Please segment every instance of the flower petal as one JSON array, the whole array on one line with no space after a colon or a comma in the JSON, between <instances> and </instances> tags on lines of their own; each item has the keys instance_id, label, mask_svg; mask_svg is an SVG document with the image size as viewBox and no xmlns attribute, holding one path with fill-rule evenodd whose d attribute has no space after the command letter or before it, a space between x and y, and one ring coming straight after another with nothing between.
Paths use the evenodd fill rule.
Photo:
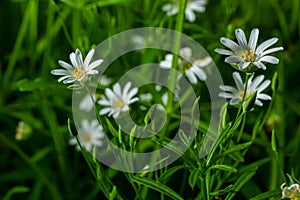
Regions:
<instances>
[{"instance_id":1,"label":"flower petal","mask_svg":"<svg viewBox=\"0 0 300 200\"><path fill-rule=\"evenodd\" d=\"M272 82L270 80L266 80L257 88L258 92L260 92L267 88L270 84Z\"/></svg>"},{"instance_id":2,"label":"flower petal","mask_svg":"<svg viewBox=\"0 0 300 200\"><path fill-rule=\"evenodd\" d=\"M235 31L235 35L239 44L242 48L247 48L247 41L243 30L242 29L238 29Z\"/></svg>"},{"instance_id":3,"label":"flower petal","mask_svg":"<svg viewBox=\"0 0 300 200\"><path fill-rule=\"evenodd\" d=\"M261 57L268 54L278 51L283 50L283 47L274 47L276 48L272 48L267 50L263 52L259 55Z\"/></svg>"},{"instance_id":4,"label":"flower petal","mask_svg":"<svg viewBox=\"0 0 300 200\"><path fill-rule=\"evenodd\" d=\"M235 63L239 63L243 61L241 58L235 55L231 55L233 56L226 57L225 60L226 63L231 63L229 64Z\"/></svg>"},{"instance_id":5,"label":"flower petal","mask_svg":"<svg viewBox=\"0 0 300 200\"><path fill-rule=\"evenodd\" d=\"M270 96L266 94L260 93L262 94L258 94L257 98L263 100L271 100L272 99L271 96Z\"/></svg>"},{"instance_id":6,"label":"flower petal","mask_svg":"<svg viewBox=\"0 0 300 200\"><path fill-rule=\"evenodd\" d=\"M194 22L196 19L196 17L194 13L191 9L186 9L185 11L185 15L186 19L190 22Z\"/></svg>"},{"instance_id":7,"label":"flower petal","mask_svg":"<svg viewBox=\"0 0 300 200\"><path fill-rule=\"evenodd\" d=\"M274 44L278 41L278 38L273 38L269 39L258 46L255 52L258 56L259 55L266 49Z\"/></svg>"},{"instance_id":8,"label":"flower petal","mask_svg":"<svg viewBox=\"0 0 300 200\"><path fill-rule=\"evenodd\" d=\"M234 105L240 103L241 102L241 98L237 97L235 97L231 99L229 103L231 104L229 105Z\"/></svg>"},{"instance_id":9,"label":"flower petal","mask_svg":"<svg viewBox=\"0 0 300 200\"><path fill-rule=\"evenodd\" d=\"M232 50L236 53L242 51L242 48L235 42L227 38L223 37L220 39L220 42L225 46Z\"/></svg>"},{"instance_id":10,"label":"flower petal","mask_svg":"<svg viewBox=\"0 0 300 200\"><path fill-rule=\"evenodd\" d=\"M92 63L88 66L87 65L87 70L91 70L95 68L100 65L103 61L104 60L100 59L98 60L97 60Z\"/></svg>"},{"instance_id":11,"label":"flower petal","mask_svg":"<svg viewBox=\"0 0 300 200\"><path fill-rule=\"evenodd\" d=\"M61 60L58 61L59 65L68 70L73 71L74 69L71 65Z\"/></svg>"},{"instance_id":12,"label":"flower petal","mask_svg":"<svg viewBox=\"0 0 300 200\"><path fill-rule=\"evenodd\" d=\"M244 85L240 75L238 72L233 72L233 74L232 75L236 85L239 91L245 90L244 89Z\"/></svg>"},{"instance_id":13,"label":"flower petal","mask_svg":"<svg viewBox=\"0 0 300 200\"><path fill-rule=\"evenodd\" d=\"M255 50L256 48L258 38L259 34L259 29L256 28L252 30L250 36L249 40L248 45L250 49Z\"/></svg>"},{"instance_id":14,"label":"flower petal","mask_svg":"<svg viewBox=\"0 0 300 200\"><path fill-rule=\"evenodd\" d=\"M217 48L216 50L215 48L215 52L216 52L222 55L233 55L234 53L233 52L228 50L222 49Z\"/></svg>"},{"instance_id":15,"label":"flower petal","mask_svg":"<svg viewBox=\"0 0 300 200\"><path fill-rule=\"evenodd\" d=\"M93 49L91 49L88 53L85 59L83 64L85 67L87 69L91 60L92 56L93 57L95 50Z\"/></svg>"},{"instance_id":16,"label":"flower petal","mask_svg":"<svg viewBox=\"0 0 300 200\"><path fill-rule=\"evenodd\" d=\"M262 70L266 70L266 66L261 62L260 61L252 63L259 68L264 69Z\"/></svg>"},{"instance_id":17,"label":"flower petal","mask_svg":"<svg viewBox=\"0 0 300 200\"><path fill-rule=\"evenodd\" d=\"M277 57L271 56L264 56L258 60L261 62L265 62L273 64L278 64L279 63L279 59L275 58Z\"/></svg>"},{"instance_id":18,"label":"flower petal","mask_svg":"<svg viewBox=\"0 0 300 200\"><path fill-rule=\"evenodd\" d=\"M51 73L51 74L56 75L70 75L70 74L67 70L61 69L54 69L56 70L52 70Z\"/></svg>"}]
</instances>

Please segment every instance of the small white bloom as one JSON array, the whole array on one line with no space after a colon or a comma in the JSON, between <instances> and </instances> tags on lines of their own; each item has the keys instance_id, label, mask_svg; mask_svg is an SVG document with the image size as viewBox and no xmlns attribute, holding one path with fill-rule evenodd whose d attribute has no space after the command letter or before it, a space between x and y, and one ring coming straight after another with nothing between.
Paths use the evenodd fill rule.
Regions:
<instances>
[{"instance_id":1,"label":"small white bloom","mask_svg":"<svg viewBox=\"0 0 300 200\"><path fill-rule=\"evenodd\" d=\"M207 2L206 0L188 0L186 5L185 12L185 17L189 22L193 22L196 20L196 16L194 12L198 12L201 13L205 12L205 6ZM179 1L177 0L175 0L171 3L169 3L163 6L162 9L165 13L166 11L168 16L172 16L178 13L179 9Z\"/></svg>"},{"instance_id":2,"label":"small white bloom","mask_svg":"<svg viewBox=\"0 0 300 200\"><path fill-rule=\"evenodd\" d=\"M139 96L140 100L147 102L150 102L152 98L152 94L150 93L145 93L147 94L142 94Z\"/></svg>"},{"instance_id":3,"label":"small white bloom","mask_svg":"<svg viewBox=\"0 0 300 200\"><path fill-rule=\"evenodd\" d=\"M264 79L264 75L260 75L254 78L253 74L248 80L247 89L244 100L244 102L253 94L257 91L257 95L255 100L255 104L259 106L262 106L263 104L261 100L271 100L271 97L268 95L261 92L268 87L272 81L268 80L263 81ZM233 105L240 103L245 92L245 85L242 80L240 75L238 72L234 72L232 75L237 87L237 88L230 86L225 85L221 85L220 88L223 92L219 92L219 96L225 98L230 98L230 104Z\"/></svg>"},{"instance_id":4,"label":"small white bloom","mask_svg":"<svg viewBox=\"0 0 300 200\"><path fill-rule=\"evenodd\" d=\"M91 49L87 55L84 61L83 60L81 51L78 49L76 49L75 54L73 51L70 55L70 59L73 66L63 61L59 60L58 62L64 69L55 69L50 72L54 75L61 75L62 77L58 79L58 82L64 81L62 82L65 84L71 83L76 81L80 82L86 80L87 75L98 74L98 70L93 69L100 65L103 61L102 59L97 60L93 62L90 65L90 62L94 54L95 50Z\"/></svg>"},{"instance_id":5,"label":"small white bloom","mask_svg":"<svg viewBox=\"0 0 300 200\"><path fill-rule=\"evenodd\" d=\"M87 151L92 151L92 150L94 146L99 147L101 147L103 144L102 140L101 140L104 136L103 128L99 123L97 120L93 120L90 124L89 121L85 119L81 121L81 127L78 128L78 134L79 138L82 142ZM76 149L80 151L80 147L75 137L74 137L69 140L69 144L74 145L76 145Z\"/></svg>"},{"instance_id":6,"label":"small white bloom","mask_svg":"<svg viewBox=\"0 0 300 200\"><path fill-rule=\"evenodd\" d=\"M285 183L281 185L282 195L282 199L287 198L295 200L299 200L300 198L300 188L299 184L292 184L292 185L288 187L284 187L285 185Z\"/></svg>"},{"instance_id":7,"label":"small white bloom","mask_svg":"<svg viewBox=\"0 0 300 200\"><path fill-rule=\"evenodd\" d=\"M99 99L98 104L106 107L100 110L100 115L108 114L108 116L112 116L115 118L117 118L121 112L125 112L129 110L129 105L139 100L138 99L137 97L133 98L137 93L138 92L138 88L133 87L135 88L130 89L131 85L131 82L128 82L124 87L123 92L121 91L121 87L119 83L117 83L113 86L113 90L109 89L110 88L105 89L105 93L106 97L103 97L100 101Z\"/></svg>"},{"instance_id":8,"label":"small white bloom","mask_svg":"<svg viewBox=\"0 0 300 200\"><path fill-rule=\"evenodd\" d=\"M257 48L257 43L259 32L260 31L256 28L251 31L250 37L248 43L247 42L245 35L243 30L239 29L235 30L235 34L238 44L230 39L223 37L219 40L222 44L231 50L219 49L220 48L215 49L216 52L223 55L229 55L225 60L226 63L233 64L238 64L239 70L243 70L247 68L251 63L258 68L264 69L265 71L266 67L263 62L274 64L278 64L279 60L275 56L266 55L283 49L283 47L277 47L266 50L271 46L279 40L276 38L272 38L267 40L261 44Z\"/></svg>"},{"instance_id":9,"label":"small white bloom","mask_svg":"<svg viewBox=\"0 0 300 200\"><path fill-rule=\"evenodd\" d=\"M198 79L204 82L207 78L207 76L204 70L202 69L210 64L212 60L211 57L206 57L202 59L194 59L192 56L192 52L191 48L187 47L183 47L185 48L180 49L179 56L182 57L178 59L178 66L179 70L183 71L187 77L190 82L194 84L198 82ZM160 67L165 69L169 69L172 68L172 64L173 56L172 54L168 54L165 56L165 60L161 61L160 63Z\"/></svg>"},{"instance_id":10,"label":"small white bloom","mask_svg":"<svg viewBox=\"0 0 300 200\"><path fill-rule=\"evenodd\" d=\"M79 105L79 108L84 111L88 112L92 110L94 106L94 102L96 98L95 94L92 95L92 96L88 94L88 95L85 96L81 101Z\"/></svg>"},{"instance_id":11,"label":"small white bloom","mask_svg":"<svg viewBox=\"0 0 300 200\"><path fill-rule=\"evenodd\" d=\"M103 86L107 86L111 84L112 81L111 78L108 77L104 75L102 75L99 80L99 84Z\"/></svg>"}]
</instances>

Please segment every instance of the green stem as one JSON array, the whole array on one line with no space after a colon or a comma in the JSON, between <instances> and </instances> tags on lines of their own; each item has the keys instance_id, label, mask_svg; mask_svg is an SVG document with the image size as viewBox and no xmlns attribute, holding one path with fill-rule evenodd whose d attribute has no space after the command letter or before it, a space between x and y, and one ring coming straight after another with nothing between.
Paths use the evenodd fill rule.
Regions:
<instances>
[{"instance_id":1,"label":"green stem","mask_svg":"<svg viewBox=\"0 0 300 200\"><path fill-rule=\"evenodd\" d=\"M183 25L184 21L185 13L185 8L187 0L182 0L180 1L179 2L179 11L177 17L177 21L175 29L178 32L182 32ZM175 34L174 43L173 52L176 52L176 54L173 53L172 68L176 70L178 67L178 60L179 56L178 56L177 52L179 52L181 44L180 34ZM168 113L172 113L173 109L172 103L173 105L173 100L174 96L171 90L169 90L168 95L168 102L167 109L166 109ZM174 89L177 81L177 77L175 71L171 70L170 79L170 88L173 89Z\"/></svg>"}]
</instances>

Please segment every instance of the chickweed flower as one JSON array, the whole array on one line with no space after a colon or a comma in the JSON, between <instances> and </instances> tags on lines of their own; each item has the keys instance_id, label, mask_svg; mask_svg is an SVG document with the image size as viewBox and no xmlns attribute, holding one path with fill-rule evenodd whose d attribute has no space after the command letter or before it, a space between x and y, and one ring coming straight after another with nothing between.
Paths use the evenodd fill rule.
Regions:
<instances>
[{"instance_id":1,"label":"chickweed flower","mask_svg":"<svg viewBox=\"0 0 300 200\"><path fill-rule=\"evenodd\" d=\"M285 185L285 183L281 185L282 195L282 199L287 198L293 200L300 200L300 188L299 184L292 184L292 185L288 187L284 187Z\"/></svg>"},{"instance_id":2,"label":"chickweed flower","mask_svg":"<svg viewBox=\"0 0 300 200\"><path fill-rule=\"evenodd\" d=\"M202 81L204 81L208 78L204 70L202 69L210 64L212 60L211 57L206 57L202 59L196 59L192 57L192 49L188 47L185 47L179 50L179 56L182 57L178 59L178 66L179 70L184 72L190 82L194 84L198 82L198 79ZM160 62L160 66L161 68L168 69L172 68L172 64L173 56L172 54L168 54L165 56L165 60L164 60Z\"/></svg>"},{"instance_id":3,"label":"chickweed flower","mask_svg":"<svg viewBox=\"0 0 300 200\"><path fill-rule=\"evenodd\" d=\"M108 116L113 116L113 118L117 118L120 114L121 112L125 112L129 110L129 105L137 101L138 101L138 97L133 98L137 93L138 92L138 88L133 87L135 88L130 89L131 85L131 82L128 82L124 87L123 92L121 91L121 87L119 83L117 83L113 86L113 90L112 90L108 88L105 89L105 93L106 97L105 96L100 100L98 101L98 105L99 104L105 107L106 108L101 109L99 114L102 115L108 114Z\"/></svg>"},{"instance_id":4,"label":"chickweed flower","mask_svg":"<svg viewBox=\"0 0 300 200\"><path fill-rule=\"evenodd\" d=\"M61 75L62 77L58 79L58 83L59 82L63 81L64 84L68 84L77 81L77 82L81 82L85 81L88 75L97 74L98 74L98 71L94 69L104 61L101 59L99 59L91 63L90 63L95 51L94 49L91 49L88 53L83 62L83 60L81 51L77 48L76 51L71 53L70 58L72 65L60 60L58 62L64 69L55 69L50 72L54 75Z\"/></svg>"},{"instance_id":5,"label":"chickweed flower","mask_svg":"<svg viewBox=\"0 0 300 200\"><path fill-rule=\"evenodd\" d=\"M93 120L90 122L87 120L85 119L81 121L81 127L79 127L78 132L79 139L83 142L84 146L85 147L87 151L92 151L92 150L94 146L99 147L100 147L104 144L103 143L101 140L104 136L103 128L99 123L97 120ZM80 147L75 137L74 137L69 140L69 144L74 145L76 145L76 149L80 151Z\"/></svg>"},{"instance_id":6,"label":"chickweed flower","mask_svg":"<svg viewBox=\"0 0 300 200\"><path fill-rule=\"evenodd\" d=\"M254 78L254 75L251 76L248 81L247 86L247 90L245 91L245 85L246 85L242 80L240 75L237 71L232 74L234 80L237 87L237 88L231 87L233 86L222 85L221 84L219 88L223 91L219 93L219 97L227 98L231 99L229 104L233 105L237 104L241 102L245 92L245 95L244 102L242 103L246 102L249 97L257 91L257 95L255 100L255 104L259 106L262 106L263 104L261 100L269 100L273 99L268 95L261 92L270 85L271 81L269 80L265 80L264 82L264 75L260 75Z\"/></svg>"},{"instance_id":7,"label":"chickweed flower","mask_svg":"<svg viewBox=\"0 0 300 200\"><path fill-rule=\"evenodd\" d=\"M194 12L198 12L201 13L205 12L205 6L207 2L206 0L188 0L186 5L185 12L185 17L189 22L193 22L196 20L196 16ZM172 16L178 13L179 9L179 1L177 0L175 0L171 3L169 3L163 6L162 9L165 13L166 11L168 16Z\"/></svg>"},{"instance_id":8,"label":"chickweed flower","mask_svg":"<svg viewBox=\"0 0 300 200\"><path fill-rule=\"evenodd\" d=\"M247 42L245 35L243 30L239 29L235 30L235 35L238 43L235 42L227 38L223 37L219 40L222 44L231 50L219 49L220 48L215 49L216 52L223 55L228 55L224 62L234 65L238 65L238 69L241 70L253 71L252 66L255 66L264 70L266 69L264 62L274 64L278 64L279 60L276 57L268 55L269 54L283 49L283 47L278 47L267 49L279 40L276 38L272 38L267 40L261 44L257 48L257 43L259 32L260 31L256 28L251 31L250 37L248 43Z\"/></svg>"}]
</instances>

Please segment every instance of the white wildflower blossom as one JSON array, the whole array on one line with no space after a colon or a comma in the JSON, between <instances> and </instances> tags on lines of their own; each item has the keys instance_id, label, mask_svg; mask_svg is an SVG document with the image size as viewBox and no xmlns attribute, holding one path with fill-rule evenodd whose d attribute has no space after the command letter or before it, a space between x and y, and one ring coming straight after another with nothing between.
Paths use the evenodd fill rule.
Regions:
<instances>
[{"instance_id":1,"label":"white wildflower blossom","mask_svg":"<svg viewBox=\"0 0 300 200\"><path fill-rule=\"evenodd\" d=\"M253 74L248 80L247 88L244 100L244 103L253 93L257 92L256 98L255 100L255 104L259 106L262 106L263 104L261 100L271 100L271 97L268 95L261 92L264 90L270 85L271 81L269 80L264 80L264 75L260 75L254 78ZM220 88L223 91L219 93L219 97L227 98L231 99L229 104L233 105L237 104L241 102L245 92L245 83L243 83L242 79L239 73L235 71L232 75L234 80L237 87L237 88L230 86L225 85L221 85Z\"/></svg>"},{"instance_id":2,"label":"white wildflower blossom","mask_svg":"<svg viewBox=\"0 0 300 200\"><path fill-rule=\"evenodd\" d=\"M97 120L93 120L90 122L87 120L85 119L81 121L81 125L78 129L78 136L87 151L92 151L93 147L101 147L103 144L102 140L101 140L104 136L103 128L99 123ZM69 140L69 144L74 145L76 145L76 149L80 151L80 147L75 137L74 137Z\"/></svg>"},{"instance_id":3,"label":"white wildflower blossom","mask_svg":"<svg viewBox=\"0 0 300 200\"><path fill-rule=\"evenodd\" d=\"M207 75L203 69L205 67L209 65L212 61L211 57L207 56L202 59L197 59L193 58L192 53L192 49L188 47L183 47L185 48L180 49L179 54L180 58L178 60L178 66L179 70L184 72L187 78L190 82L194 84L198 82L198 79L202 81L204 81L207 79ZM169 69L172 68L172 64L173 56L172 54L168 54L165 56L165 60L161 61L160 63L160 67L165 69Z\"/></svg>"},{"instance_id":4,"label":"white wildflower blossom","mask_svg":"<svg viewBox=\"0 0 300 200\"><path fill-rule=\"evenodd\" d=\"M71 83L76 81L79 82L85 81L87 76L90 75L94 74L98 74L98 71L94 69L104 61L101 59L99 59L91 63L90 63L95 51L94 49L91 49L84 60L83 62L83 60L81 51L78 49L76 49L75 54L73 51L70 55L70 58L72 65L60 60L57 62L65 69L55 69L50 72L54 75L61 75L62 77L58 79L58 82L64 81L62 82L65 84Z\"/></svg>"},{"instance_id":5,"label":"white wildflower blossom","mask_svg":"<svg viewBox=\"0 0 300 200\"><path fill-rule=\"evenodd\" d=\"M98 101L98 105L99 104L105 107L104 108L100 110L100 115L108 114L108 116L112 116L116 119L120 114L121 112L125 112L129 110L129 105L137 101L138 101L138 97L134 97L137 93L138 92L138 88L134 87L135 88L130 89L131 85L131 82L128 82L124 87L123 92L121 91L121 87L119 83L117 83L113 86L113 90L109 89L110 88L105 89L105 97Z\"/></svg>"},{"instance_id":6,"label":"white wildflower blossom","mask_svg":"<svg viewBox=\"0 0 300 200\"><path fill-rule=\"evenodd\" d=\"M259 34L259 30L256 28L251 31L250 37L248 43L247 42L245 35L243 30L239 29L235 30L235 35L238 42L237 43L227 38L223 37L219 41L224 45L231 50L219 49L220 48L215 49L216 52L223 55L229 55L225 60L226 63L233 64L237 64L239 69L240 70L244 70L252 64L258 68L265 70L266 68L264 62L274 64L278 64L279 60L276 57L268 55L269 54L283 49L283 47L278 47L267 49L278 41L277 37L269 39L257 46L257 43Z\"/></svg>"},{"instance_id":7,"label":"white wildflower blossom","mask_svg":"<svg viewBox=\"0 0 300 200\"><path fill-rule=\"evenodd\" d=\"M282 199L287 198L294 200L299 200L300 198L300 188L299 184L292 184L291 186L287 187L285 187L285 183L281 185L282 195Z\"/></svg>"},{"instance_id":8,"label":"white wildflower blossom","mask_svg":"<svg viewBox=\"0 0 300 200\"><path fill-rule=\"evenodd\" d=\"M188 0L186 5L185 12L185 17L189 22L193 22L197 19L196 18L195 12L201 13L205 12L205 6L207 3L207 1L205 0ZM167 13L168 16L172 16L178 13L179 9L179 2L178 0L174 0L172 3L168 3L163 6L162 9L163 11Z\"/></svg>"}]
</instances>

